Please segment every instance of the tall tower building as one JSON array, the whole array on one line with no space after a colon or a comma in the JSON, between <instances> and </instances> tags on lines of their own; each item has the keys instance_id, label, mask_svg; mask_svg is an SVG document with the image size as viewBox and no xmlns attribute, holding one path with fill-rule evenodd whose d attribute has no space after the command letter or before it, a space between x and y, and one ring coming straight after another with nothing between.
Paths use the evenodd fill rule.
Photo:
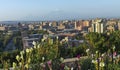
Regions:
<instances>
[{"instance_id":1,"label":"tall tower building","mask_svg":"<svg viewBox=\"0 0 120 70\"><path fill-rule=\"evenodd\" d=\"M102 20L96 20L96 21L92 23L92 32L94 32L103 33L104 31L104 26L102 22Z\"/></svg>"},{"instance_id":2,"label":"tall tower building","mask_svg":"<svg viewBox=\"0 0 120 70\"><path fill-rule=\"evenodd\" d=\"M120 20L118 23L118 30L120 30Z\"/></svg>"},{"instance_id":3,"label":"tall tower building","mask_svg":"<svg viewBox=\"0 0 120 70\"><path fill-rule=\"evenodd\" d=\"M92 32L96 32L96 25L94 24L92 24Z\"/></svg>"},{"instance_id":4,"label":"tall tower building","mask_svg":"<svg viewBox=\"0 0 120 70\"><path fill-rule=\"evenodd\" d=\"M78 30L82 30L83 27L82 22L83 21L76 21L74 27L75 25L75 29Z\"/></svg>"},{"instance_id":5,"label":"tall tower building","mask_svg":"<svg viewBox=\"0 0 120 70\"><path fill-rule=\"evenodd\" d=\"M84 26L89 27L89 21L85 20L87 21L83 21L83 26L86 27Z\"/></svg>"},{"instance_id":6,"label":"tall tower building","mask_svg":"<svg viewBox=\"0 0 120 70\"><path fill-rule=\"evenodd\" d=\"M77 29L77 22L75 22L74 29Z\"/></svg>"},{"instance_id":7,"label":"tall tower building","mask_svg":"<svg viewBox=\"0 0 120 70\"><path fill-rule=\"evenodd\" d=\"M101 28L100 26L101 31L99 32L103 33L104 31L103 23L100 24Z\"/></svg>"}]
</instances>

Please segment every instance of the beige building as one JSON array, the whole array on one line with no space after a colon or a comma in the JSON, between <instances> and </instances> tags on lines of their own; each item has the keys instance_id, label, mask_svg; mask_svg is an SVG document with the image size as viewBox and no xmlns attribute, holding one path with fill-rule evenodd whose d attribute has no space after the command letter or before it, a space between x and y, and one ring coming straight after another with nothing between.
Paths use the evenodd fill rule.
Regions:
<instances>
[{"instance_id":1,"label":"beige building","mask_svg":"<svg viewBox=\"0 0 120 70\"><path fill-rule=\"evenodd\" d=\"M118 23L118 30L120 30L120 20Z\"/></svg>"},{"instance_id":2,"label":"beige building","mask_svg":"<svg viewBox=\"0 0 120 70\"><path fill-rule=\"evenodd\" d=\"M42 30L43 29L41 24L39 27L39 30Z\"/></svg>"},{"instance_id":3,"label":"beige building","mask_svg":"<svg viewBox=\"0 0 120 70\"><path fill-rule=\"evenodd\" d=\"M57 22L53 21L55 22L52 22L52 26L55 27L57 26Z\"/></svg>"},{"instance_id":4,"label":"beige building","mask_svg":"<svg viewBox=\"0 0 120 70\"><path fill-rule=\"evenodd\" d=\"M89 21L85 20L87 21L83 21L83 26L89 27L90 25L89 26Z\"/></svg>"},{"instance_id":5,"label":"beige building","mask_svg":"<svg viewBox=\"0 0 120 70\"><path fill-rule=\"evenodd\" d=\"M109 20L111 21L107 21L107 25L116 25L116 21L115 21Z\"/></svg>"},{"instance_id":6,"label":"beige building","mask_svg":"<svg viewBox=\"0 0 120 70\"><path fill-rule=\"evenodd\" d=\"M34 29L34 25L30 24L29 26L28 24L29 30L33 30Z\"/></svg>"},{"instance_id":7,"label":"beige building","mask_svg":"<svg viewBox=\"0 0 120 70\"><path fill-rule=\"evenodd\" d=\"M0 31L4 31L7 30L7 27L3 26L0 26Z\"/></svg>"},{"instance_id":8,"label":"beige building","mask_svg":"<svg viewBox=\"0 0 120 70\"><path fill-rule=\"evenodd\" d=\"M83 26L82 21L76 21L74 27L75 25L75 29L78 30L82 30Z\"/></svg>"},{"instance_id":9,"label":"beige building","mask_svg":"<svg viewBox=\"0 0 120 70\"><path fill-rule=\"evenodd\" d=\"M92 30L92 27L89 27L88 30L88 32L92 32L93 28Z\"/></svg>"},{"instance_id":10,"label":"beige building","mask_svg":"<svg viewBox=\"0 0 120 70\"><path fill-rule=\"evenodd\" d=\"M114 31L115 30L114 26L108 26L107 29L109 31Z\"/></svg>"},{"instance_id":11,"label":"beige building","mask_svg":"<svg viewBox=\"0 0 120 70\"><path fill-rule=\"evenodd\" d=\"M64 26L61 22L60 25L59 24L58 29L65 29L65 24Z\"/></svg>"}]
</instances>

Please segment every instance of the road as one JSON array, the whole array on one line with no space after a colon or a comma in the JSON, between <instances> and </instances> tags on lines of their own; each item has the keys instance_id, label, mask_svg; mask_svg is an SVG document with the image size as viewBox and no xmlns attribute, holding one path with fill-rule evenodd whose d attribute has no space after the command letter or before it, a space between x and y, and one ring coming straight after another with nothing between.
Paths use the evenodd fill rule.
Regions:
<instances>
[{"instance_id":1,"label":"road","mask_svg":"<svg viewBox=\"0 0 120 70\"><path fill-rule=\"evenodd\" d=\"M13 39L11 40L10 41L5 48L4 51L11 51L16 49L16 48L13 42Z\"/></svg>"}]
</instances>

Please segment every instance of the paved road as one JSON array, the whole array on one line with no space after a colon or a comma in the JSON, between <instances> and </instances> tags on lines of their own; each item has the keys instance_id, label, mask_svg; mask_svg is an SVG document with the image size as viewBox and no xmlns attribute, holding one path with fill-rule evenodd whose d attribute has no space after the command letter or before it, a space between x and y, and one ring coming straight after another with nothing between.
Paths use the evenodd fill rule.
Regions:
<instances>
[{"instance_id":1,"label":"paved road","mask_svg":"<svg viewBox=\"0 0 120 70\"><path fill-rule=\"evenodd\" d=\"M5 51L11 51L16 49L15 44L14 46L13 40L9 40L11 41L9 42L4 50Z\"/></svg>"}]
</instances>

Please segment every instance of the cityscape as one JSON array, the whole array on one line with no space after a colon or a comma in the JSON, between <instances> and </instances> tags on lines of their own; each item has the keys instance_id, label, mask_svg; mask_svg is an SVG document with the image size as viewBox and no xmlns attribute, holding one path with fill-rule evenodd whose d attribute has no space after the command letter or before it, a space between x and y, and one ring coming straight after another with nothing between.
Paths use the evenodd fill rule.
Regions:
<instances>
[{"instance_id":1,"label":"cityscape","mask_svg":"<svg viewBox=\"0 0 120 70\"><path fill-rule=\"evenodd\" d=\"M77 0L75 1L67 1L69 0L63 1L64 0L58 1L53 0L49 1L36 1L38 0L22 1L24 0L19 1L11 0L13 1L4 0L6 1L1 1L0 6L1 11L0 14L0 66L0 70L120 70L120 18L119 11L120 13L119 5L120 1L116 0L116 1L109 0L103 1L104 0L98 1L93 0L89 1L88 0L82 1ZM1 6L5 6L6 7L1 7Z\"/></svg>"}]
</instances>

